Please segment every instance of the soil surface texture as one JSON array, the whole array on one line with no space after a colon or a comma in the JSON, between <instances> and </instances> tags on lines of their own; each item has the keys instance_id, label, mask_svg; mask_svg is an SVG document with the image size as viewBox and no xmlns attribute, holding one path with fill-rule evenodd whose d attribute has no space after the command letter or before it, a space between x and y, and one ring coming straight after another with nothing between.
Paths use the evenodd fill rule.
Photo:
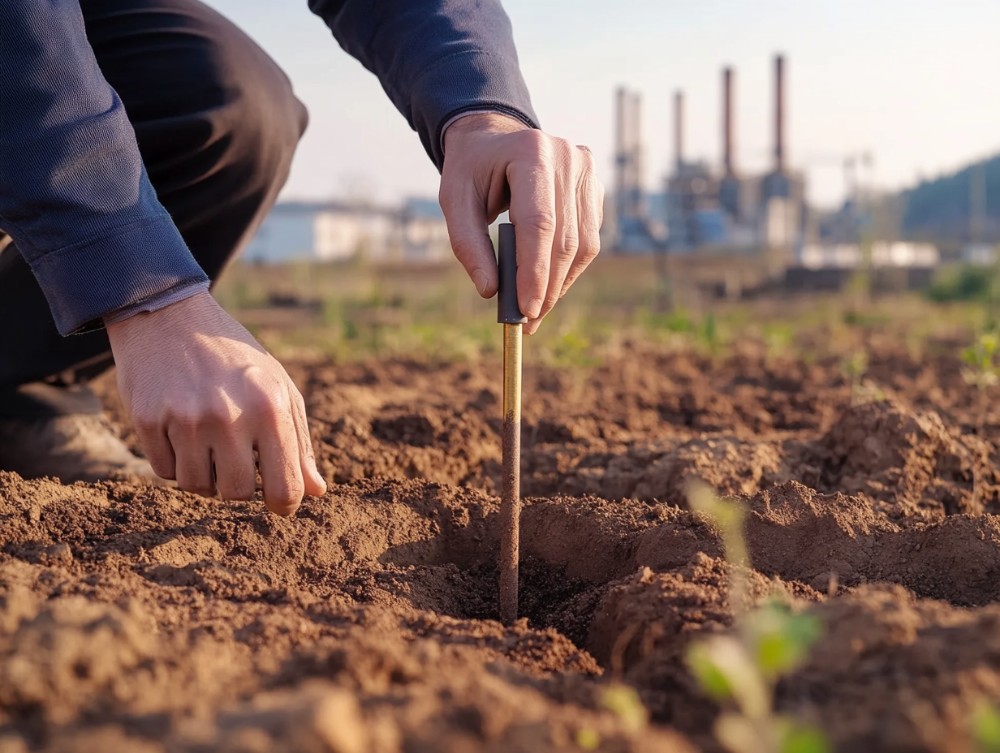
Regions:
<instances>
[{"instance_id":1,"label":"soil surface texture","mask_svg":"<svg viewBox=\"0 0 1000 753\"><path fill-rule=\"evenodd\" d=\"M819 619L823 632L804 665L779 683L778 709L821 728L837 751L972 751L970 717L981 698L1000 700L1000 489L997 393L966 384L957 357L915 358L889 345L872 351L860 390L837 361L781 359L748 349L720 357L629 348L593 367L565 369L532 366L529 341L523 393L521 619L509 628L498 623L497 581L501 386L499 363L438 364L405 360L290 365L306 399L321 470L332 486L288 520L265 512L261 501L229 502L122 482L67 485L0 472L0 752L375 753L605 751L618 753L719 751L710 731L721 708L700 691L683 662L692 639L732 629L729 571L718 531L687 507L686 489L698 479L745 507L751 599L780 596ZM608 702L608 688L633 688L649 714L640 724ZM131 442L110 377L101 387L115 422Z\"/></svg>"}]
</instances>

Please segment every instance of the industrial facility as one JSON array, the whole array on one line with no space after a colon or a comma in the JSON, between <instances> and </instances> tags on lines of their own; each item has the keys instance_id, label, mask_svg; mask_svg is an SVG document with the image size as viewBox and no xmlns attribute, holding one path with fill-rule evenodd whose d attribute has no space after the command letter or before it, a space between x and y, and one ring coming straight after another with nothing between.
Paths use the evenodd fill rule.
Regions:
<instances>
[{"instance_id":1,"label":"industrial facility","mask_svg":"<svg viewBox=\"0 0 1000 753\"><path fill-rule=\"evenodd\" d=\"M735 71L730 67L723 68L721 84L723 164L717 170L705 162L690 158L685 152L685 102L682 90L674 94L674 164L665 181L662 212L650 205L643 192L643 151L640 129L640 96L621 87L616 94L615 218L616 222L614 249L621 253L643 253L664 251L679 255L699 249L733 252L747 252L765 249L783 251L788 262L798 257L805 242L808 217L804 174L792 170L787 161L785 112L786 62L782 54L774 57L773 163L766 175L743 174L737 163L735 129Z\"/></svg>"}]
</instances>

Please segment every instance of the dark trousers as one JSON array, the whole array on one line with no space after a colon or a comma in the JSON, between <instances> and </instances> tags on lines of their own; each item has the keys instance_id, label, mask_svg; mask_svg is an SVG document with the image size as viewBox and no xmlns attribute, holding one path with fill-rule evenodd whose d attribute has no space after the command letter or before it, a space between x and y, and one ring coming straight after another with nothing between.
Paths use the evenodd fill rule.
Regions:
<instances>
[{"instance_id":1,"label":"dark trousers","mask_svg":"<svg viewBox=\"0 0 1000 753\"><path fill-rule=\"evenodd\" d=\"M286 75L249 37L220 15L195 0L81 0L86 30L102 73L121 98L133 126L150 179L198 262L213 282L247 242L274 203L288 174L291 158L308 120L305 108L294 96ZM24 416L77 410L81 406L64 387L89 380L112 365L109 342L103 331L63 338L57 333L44 297L26 263L11 245L0 252L0 416Z\"/></svg>"}]
</instances>

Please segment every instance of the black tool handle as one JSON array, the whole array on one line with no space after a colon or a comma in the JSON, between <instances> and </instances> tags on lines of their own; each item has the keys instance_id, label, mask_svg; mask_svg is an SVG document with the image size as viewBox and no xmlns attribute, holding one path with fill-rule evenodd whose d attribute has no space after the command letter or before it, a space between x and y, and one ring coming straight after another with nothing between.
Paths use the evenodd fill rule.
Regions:
<instances>
[{"instance_id":1,"label":"black tool handle","mask_svg":"<svg viewBox=\"0 0 1000 753\"><path fill-rule=\"evenodd\" d=\"M517 269L514 225L509 223L501 223L499 227L498 262L499 281L498 302L498 323L507 324L523 324L529 320L522 314L518 306L516 276Z\"/></svg>"}]
</instances>

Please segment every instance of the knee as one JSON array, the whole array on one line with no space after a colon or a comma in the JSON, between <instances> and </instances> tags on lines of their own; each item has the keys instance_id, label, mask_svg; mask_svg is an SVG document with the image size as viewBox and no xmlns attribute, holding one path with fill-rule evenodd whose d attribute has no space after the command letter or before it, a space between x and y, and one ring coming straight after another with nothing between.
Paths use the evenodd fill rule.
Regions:
<instances>
[{"instance_id":1,"label":"knee","mask_svg":"<svg viewBox=\"0 0 1000 753\"><path fill-rule=\"evenodd\" d=\"M244 165L243 178L254 184L260 181L285 183L296 148L308 124L308 113L306 107L295 95L288 79L276 66L271 66L270 75L257 76L244 70L242 80L227 88L221 136L226 143L229 157Z\"/></svg>"}]
</instances>

